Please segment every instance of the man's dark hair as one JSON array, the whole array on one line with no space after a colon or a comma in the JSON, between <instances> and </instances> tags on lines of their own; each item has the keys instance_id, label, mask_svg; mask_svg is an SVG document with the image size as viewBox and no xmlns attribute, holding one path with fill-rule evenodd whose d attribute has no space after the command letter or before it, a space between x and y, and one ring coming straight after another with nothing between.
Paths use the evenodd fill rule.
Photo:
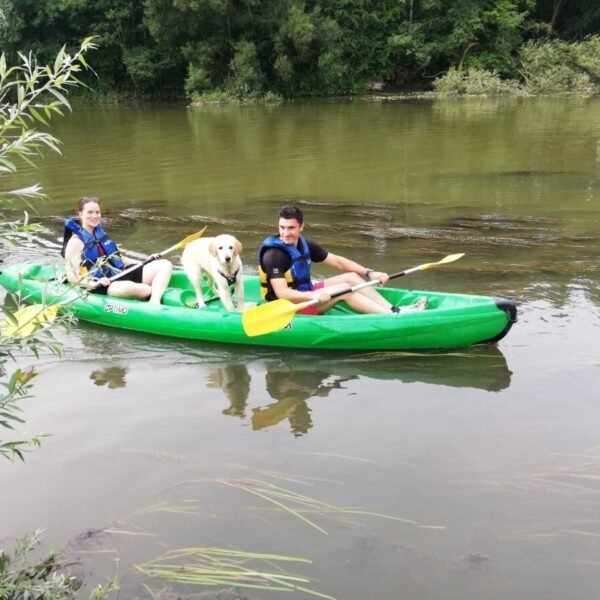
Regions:
<instances>
[{"instance_id":1,"label":"man's dark hair","mask_svg":"<svg viewBox=\"0 0 600 600\"><path fill-rule=\"evenodd\" d=\"M303 212L297 207L293 205L285 205L280 209L279 214L279 218L288 219L293 219L297 220L300 225L303 224Z\"/></svg>"}]
</instances>

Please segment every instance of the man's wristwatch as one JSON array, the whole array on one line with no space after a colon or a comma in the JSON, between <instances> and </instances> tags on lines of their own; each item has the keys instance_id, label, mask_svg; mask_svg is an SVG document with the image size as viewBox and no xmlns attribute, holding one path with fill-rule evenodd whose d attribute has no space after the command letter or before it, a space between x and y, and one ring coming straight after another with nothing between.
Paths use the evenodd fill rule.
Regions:
<instances>
[{"instance_id":1,"label":"man's wristwatch","mask_svg":"<svg viewBox=\"0 0 600 600\"><path fill-rule=\"evenodd\" d=\"M368 280L370 278L370 274L375 271L372 269L367 268L365 272L364 277Z\"/></svg>"}]
</instances>

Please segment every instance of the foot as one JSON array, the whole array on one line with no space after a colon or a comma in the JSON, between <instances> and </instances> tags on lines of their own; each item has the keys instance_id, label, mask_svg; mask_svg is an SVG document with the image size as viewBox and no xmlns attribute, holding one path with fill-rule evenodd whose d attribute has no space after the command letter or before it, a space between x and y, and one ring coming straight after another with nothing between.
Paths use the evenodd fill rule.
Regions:
<instances>
[{"instance_id":1,"label":"foot","mask_svg":"<svg viewBox=\"0 0 600 600\"><path fill-rule=\"evenodd\" d=\"M419 311L427 309L427 302L428 302L426 297L422 297L412 304L407 306L397 307L392 307L392 312L399 314L412 311Z\"/></svg>"}]
</instances>

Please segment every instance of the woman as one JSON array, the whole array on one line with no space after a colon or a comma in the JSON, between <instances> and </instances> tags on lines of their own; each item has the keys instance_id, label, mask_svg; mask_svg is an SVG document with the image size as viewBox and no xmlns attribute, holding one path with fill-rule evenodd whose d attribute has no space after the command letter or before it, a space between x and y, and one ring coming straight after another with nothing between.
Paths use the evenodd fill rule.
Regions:
<instances>
[{"instance_id":1,"label":"woman","mask_svg":"<svg viewBox=\"0 0 600 600\"><path fill-rule=\"evenodd\" d=\"M120 255L117 246L104 231L101 225L101 211L98 198L92 197L82 197L78 204L77 210L79 218L67 220L65 224L62 254L65 258L67 278L70 283L91 287L91 292L125 298L149 299L150 303L160 304L162 296L170 280L172 265L168 260L155 260L126 274L113 282L110 278L131 266L141 263Z\"/></svg>"}]
</instances>

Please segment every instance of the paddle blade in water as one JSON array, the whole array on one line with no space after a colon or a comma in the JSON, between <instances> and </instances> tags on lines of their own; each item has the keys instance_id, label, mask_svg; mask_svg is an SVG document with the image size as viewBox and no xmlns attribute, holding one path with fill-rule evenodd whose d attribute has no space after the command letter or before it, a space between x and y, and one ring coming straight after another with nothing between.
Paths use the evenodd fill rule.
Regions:
<instances>
[{"instance_id":1,"label":"paddle blade in water","mask_svg":"<svg viewBox=\"0 0 600 600\"><path fill-rule=\"evenodd\" d=\"M38 330L47 326L55 320L58 314L59 305L46 306L39 304L33 304L19 309L10 319L6 318L0 322L0 334L3 336L12 336L22 338L28 337Z\"/></svg>"},{"instance_id":2,"label":"paddle blade in water","mask_svg":"<svg viewBox=\"0 0 600 600\"><path fill-rule=\"evenodd\" d=\"M242 322L245 333L250 337L267 334L281 329L287 326L296 312L307 306L310 302L296 304L284 299L279 299L274 301L263 304L245 311L242 316Z\"/></svg>"}]
</instances>

